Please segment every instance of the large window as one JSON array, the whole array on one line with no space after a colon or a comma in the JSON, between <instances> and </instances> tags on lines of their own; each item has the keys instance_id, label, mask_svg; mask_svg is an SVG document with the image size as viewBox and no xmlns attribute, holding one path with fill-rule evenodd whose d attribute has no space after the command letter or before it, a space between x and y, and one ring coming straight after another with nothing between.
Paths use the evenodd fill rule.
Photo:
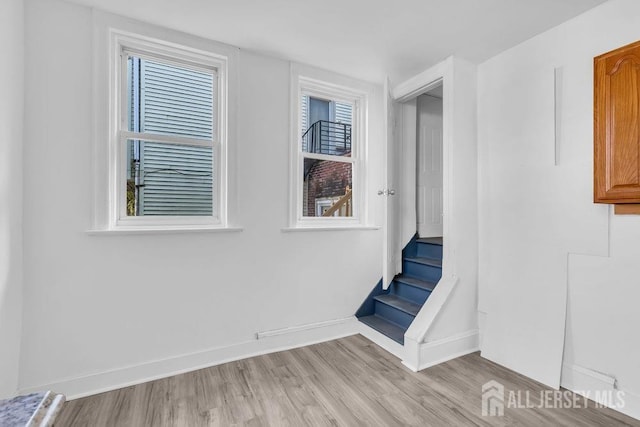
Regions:
<instances>
[{"instance_id":1,"label":"large window","mask_svg":"<svg viewBox=\"0 0 640 427\"><path fill-rule=\"evenodd\" d=\"M192 49L125 35L117 36L114 46L118 60L113 75L114 96L116 107L115 134L111 143L114 160L112 167L115 191L112 203L116 226L225 225L225 177L226 111L225 94L226 58Z\"/></svg>"},{"instance_id":2,"label":"large window","mask_svg":"<svg viewBox=\"0 0 640 427\"><path fill-rule=\"evenodd\" d=\"M296 116L297 130L294 138L296 163L294 181L294 226L304 227L360 224L363 216L363 193L364 147L365 135L363 123L366 116L366 98L363 94L348 88L298 76L297 85Z\"/></svg>"}]
</instances>

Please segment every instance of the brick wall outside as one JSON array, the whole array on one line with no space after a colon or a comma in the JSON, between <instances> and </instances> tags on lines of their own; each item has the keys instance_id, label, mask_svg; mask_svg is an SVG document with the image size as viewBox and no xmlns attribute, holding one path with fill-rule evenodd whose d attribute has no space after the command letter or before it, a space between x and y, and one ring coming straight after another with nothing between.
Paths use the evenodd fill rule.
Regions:
<instances>
[{"instance_id":1,"label":"brick wall outside","mask_svg":"<svg viewBox=\"0 0 640 427\"><path fill-rule=\"evenodd\" d=\"M306 204L306 216L315 216L316 212L316 199L339 197L344 196L347 185L352 189L352 164L348 163L327 161L321 161L316 161L310 169L304 186L304 194L303 199Z\"/></svg>"}]
</instances>

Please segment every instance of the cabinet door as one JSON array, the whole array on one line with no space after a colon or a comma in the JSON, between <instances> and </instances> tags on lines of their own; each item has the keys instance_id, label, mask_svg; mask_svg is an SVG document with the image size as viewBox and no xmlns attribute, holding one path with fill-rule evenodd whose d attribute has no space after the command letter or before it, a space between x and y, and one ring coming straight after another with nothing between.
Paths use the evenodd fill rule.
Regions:
<instances>
[{"instance_id":1,"label":"cabinet door","mask_svg":"<svg viewBox=\"0 0 640 427\"><path fill-rule=\"evenodd\" d=\"M594 202L599 203L640 203L640 41L594 58Z\"/></svg>"}]
</instances>

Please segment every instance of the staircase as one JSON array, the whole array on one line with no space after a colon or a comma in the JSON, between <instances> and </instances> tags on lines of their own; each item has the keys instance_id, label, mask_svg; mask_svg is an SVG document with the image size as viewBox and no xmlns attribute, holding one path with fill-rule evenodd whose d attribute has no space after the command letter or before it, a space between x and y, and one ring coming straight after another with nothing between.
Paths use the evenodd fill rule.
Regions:
<instances>
[{"instance_id":1,"label":"staircase","mask_svg":"<svg viewBox=\"0 0 640 427\"><path fill-rule=\"evenodd\" d=\"M403 273L395 277L388 289L383 291L381 281L360 308L356 314L358 320L402 345L403 346L405 333L442 276L442 238L419 238L415 236L403 251Z\"/></svg>"}]
</instances>

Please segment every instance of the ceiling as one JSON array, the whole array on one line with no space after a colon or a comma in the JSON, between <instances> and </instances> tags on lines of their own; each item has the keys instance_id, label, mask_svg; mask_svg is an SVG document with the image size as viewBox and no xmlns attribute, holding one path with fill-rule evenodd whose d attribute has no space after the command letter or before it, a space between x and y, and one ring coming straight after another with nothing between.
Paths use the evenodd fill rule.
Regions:
<instances>
[{"instance_id":1,"label":"ceiling","mask_svg":"<svg viewBox=\"0 0 640 427\"><path fill-rule=\"evenodd\" d=\"M71 0L76 3L92 6L105 10L281 58L309 64L366 80L381 82L387 74L396 84L453 54L479 63L607 0L325 0L321 1L293 0Z\"/></svg>"}]
</instances>

